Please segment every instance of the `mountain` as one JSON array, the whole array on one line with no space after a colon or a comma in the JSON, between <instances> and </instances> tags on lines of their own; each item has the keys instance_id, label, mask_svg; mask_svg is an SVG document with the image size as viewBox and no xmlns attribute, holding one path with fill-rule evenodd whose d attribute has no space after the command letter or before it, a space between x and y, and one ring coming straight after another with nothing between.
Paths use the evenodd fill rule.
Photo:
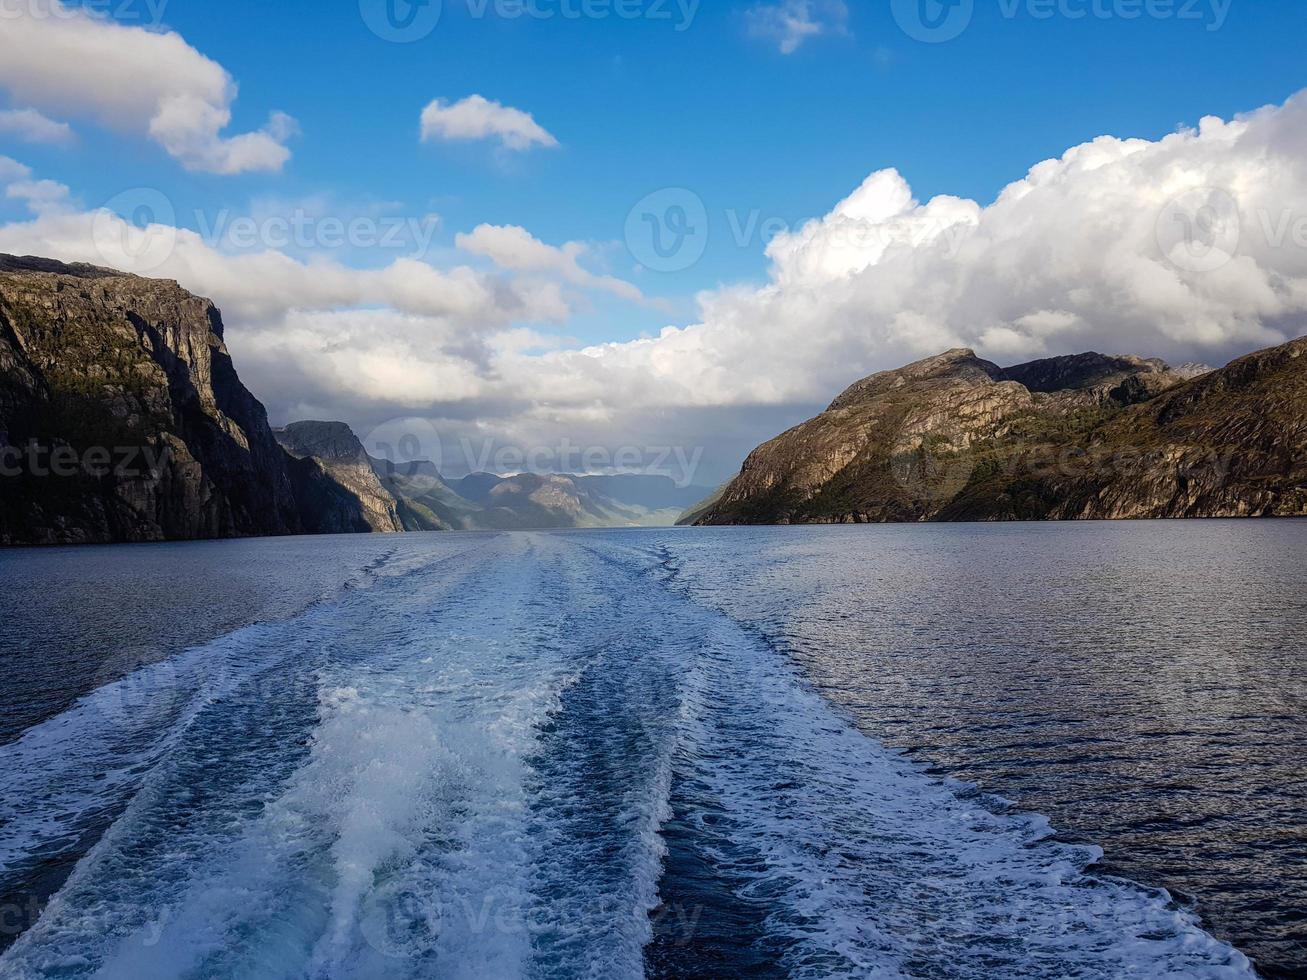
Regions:
<instances>
[{"instance_id":1,"label":"mountain","mask_svg":"<svg viewBox=\"0 0 1307 980\"><path fill-rule=\"evenodd\" d=\"M685 510L677 518L676 525L681 526L695 525L712 510L721 498L730 483L726 483L719 486Z\"/></svg>"},{"instance_id":2,"label":"mountain","mask_svg":"<svg viewBox=\"0 0 1307 980\"><path fill-rule=\"evenodd\" d=\"M474 529L477 525L473 517L480 509L478 505L460 496L444 481L435 465L429 461L395 462L373 459L371 463L382 484L396 498L398 515L406 531L437 531Z\"/></svg>"},{"instance_id":3,"label":"mountain","mask_svg":"<svg viewBox=\"0 0 1307 980\"><path fill-rule=\"evenodd\" d=\"M396 533L405 530L397 511L397 500L382 484L362 444L345 423L302 421L274 431L274 436L291 458L290 473L296 496L301 501L306 531L313 533Z\"/></svg>"},{"instance_id":4,"label":"mountain","mask_svg":"<svg viewBox=\"0 0 1307 980\"><path fill-rule=\"evenodd\" d=\"M522 474L505 477L484 473L475 473L447 484L462 498L475 504L480 510L466 517L463 526L487 529L535 529L591 527L672 526L688 502L703 494L702 488L681 488L667 476L628 474L596 476Z\"/></svg>"},{"instance_id":5,"label":"mountain","mask_svg":"<svg viewBox=\"0 0 1307 980\"><path fill-rule=\"evenodd\" d=\"M1093 519L1307 515L1307 338L1244 357L1217 371L1190 365L1175 370L1158 360L1085 353L1002 368L966 350L955 350L859 381L838 397L825 412L756 449L717 501L689 518L697 524L802 523L854 523L899 521Z\"/></svg>"},{"instance_id":6,"label":"mountain","mask_svg":"<svg viewBox=\"0 0 1307 980\"><path fill-rule=\"evenodd\" d=\"M0 256L0 462L0 544L129 541L297 533L303 527L282 451L271 433L263 407L241 383L225 346L221 317L211 302L191 295L173 282L145 279L85 265L65 265L47 260Z\"/></svg>"},{"instance_id":7,"label":"mountain","mask_svg":"<svg viewBox=\"0 0 1307 980\"><path fill-rule=\"evenodd\" d=\"M211 301L190 294L174 282L142 278L88 265L67 265L46 259L0 255L0 544L99 543L292 534L306 531L396 529L397 521L350 456L357 442L343 425L318 442L307 429L296 456L287 455L270 427L264 407L241 383L224 342L222 317Z\"/></svg>"}]
</instances>

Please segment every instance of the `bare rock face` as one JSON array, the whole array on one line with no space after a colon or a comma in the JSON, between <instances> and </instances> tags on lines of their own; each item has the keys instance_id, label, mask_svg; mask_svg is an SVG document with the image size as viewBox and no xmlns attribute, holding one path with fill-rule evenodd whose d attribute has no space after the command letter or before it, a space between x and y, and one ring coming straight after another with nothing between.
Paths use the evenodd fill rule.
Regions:
<instances>
[{"instance_id":1,"label":"bare rock face","mask_svg":"<svg viewBox=\"0 0 1307 980\"><path fill-rule=\"evenodd\" d=\"M306 529L312 533L402 532L404 528L398 515L396 499L382 484L364 448L349 426L343 423L304 421L274 431L275 438L292 458L290 470Z\"/></svg>"},{"instance_id":2,"label":"bare rock face","mask_svg":"<svg viewBox=\"0 0 1307 980\"><path fill-rule=\"evenodd\" d=\"M48 260L0 256L0 544L163 540L294 533L303 529L282 451L272 436L263 407L241 383L224 344L221 316L210 301L191 295L173 282L146 279L84 265L66 265Z\"/></svg>"},{"instance_id":3,"label":"bare rock face","mask_svg":"<svg viewBox=\"0 0 1307 980\"><path fill-rule=\"evenodd\" d=\"M1243 358L1216 372L1192 364L1175 370L1158 360L1087 353L1001 368L961 349L867 378L844 392L825 413L757 448L717 500L693 516L696 524L813 523L952 520L1083 519L1307 515L1307 342L1307 338Z\"/></svg>"}]
</instances>

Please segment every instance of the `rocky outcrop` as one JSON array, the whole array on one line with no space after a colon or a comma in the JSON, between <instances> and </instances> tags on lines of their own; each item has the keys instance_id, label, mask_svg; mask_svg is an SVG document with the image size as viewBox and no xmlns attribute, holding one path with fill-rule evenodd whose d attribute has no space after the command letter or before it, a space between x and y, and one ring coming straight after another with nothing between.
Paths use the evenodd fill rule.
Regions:
<instances>
[{"instance_id":1,"label":"rocky outcrop","mask_svg":"<svg viewBox=\"0 0 1307 980\"><path fill-rule=\"evenodd\" d=\"M404 530L397 511L397 500L382 484L365 449L348 425L338 422L302 421L274 431L275 437L291 458L290 474L306 530L312 533L396 533Z\"/></svg>"},{"instance_id":2,"label":"rocky outcrop","mask_svg":"<svg viewBox=\"0 0 1307 980\"><path fill-rule=\"evenodd\" d=\"M225 346L220 314L210 301L191 295L174 282L146 279L84 265L63 265L49 260L0 256L0 544L163 540L296 533L303 528L283 453L273 437L262 405L241 384Z\"/></svg>"},{"instance_id":3,"label":"rocky outcrop","mask_svg":"<svg viewBox=\"0 0 1307 980\"><path fill-rule=\"evenodd\" d=\"M717 500L691 517L699 524L1197 517L1307 514L1307 380L1306 339L1241 359L1216 372L1192 366L1176 370L1157 360L1087 353L1003 368L958 349L860 381L843 393L825 413L757 448Z\"/></svg>"}]
</instances>

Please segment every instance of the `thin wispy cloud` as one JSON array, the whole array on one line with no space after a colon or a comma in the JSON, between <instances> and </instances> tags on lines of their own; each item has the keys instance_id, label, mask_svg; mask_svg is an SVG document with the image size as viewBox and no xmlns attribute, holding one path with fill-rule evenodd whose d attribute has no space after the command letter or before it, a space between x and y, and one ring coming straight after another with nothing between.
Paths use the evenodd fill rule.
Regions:
<instances>
[{"instance_id":1,"label":"thin wispy cloud","mask_svg":"<svg viewBox=\"0 0 1307 980\"><path fill-rule=\"evenodd\" d=\"M745 15L749 33L752 37L776 44L782 54L791 55L808 41L817 37L848 34L849 10L844 0L780 0L775 3L762 3L748 9Z\"/></svg>"},{"instance_id":2,"label":"thin wispy cloud","mask_svg":"<svg viewBox=\"0 0 1307 980\"><path fill-rule=\"evenodd\" d=\"M480 95L473 95L456 102L436 99L423 110L420 123L421 142L452 142L497 141L504 149L521 152L537 147L556 147L559 140L537 123L530 113L487 99Z\"/></svg>"},{"instance_id":3,"label":"thin wispy cloud","mask_svg":"<svg viewBox=\"0 0 1307 980\"><path fill-rule=\"evenodd\" d=\"M582 267L579 260L590 251L585 243L570 242L560 247L550 246L531 235L526 229L515 226L496 226L484 224L467 233L456 236L456 246L464 251L487 258L503 269L518 272L552 273L571 285L608 292L620 298L638 302L645 298L638 287L618 278L593 273Z\"/></svg>"},{"instance_id":4,"label":"thin wispy cloud","mask_svg":"<svg viewBox=\"0 0 1307 980\"><path fill-rule=\"evenodd\" d=\"M30 109L20 109L0 110L0 133L30 144L67 145L73 142L75 138L72 128L66 123L53 120L38 111Z\"/></svg>"}]
</instances>

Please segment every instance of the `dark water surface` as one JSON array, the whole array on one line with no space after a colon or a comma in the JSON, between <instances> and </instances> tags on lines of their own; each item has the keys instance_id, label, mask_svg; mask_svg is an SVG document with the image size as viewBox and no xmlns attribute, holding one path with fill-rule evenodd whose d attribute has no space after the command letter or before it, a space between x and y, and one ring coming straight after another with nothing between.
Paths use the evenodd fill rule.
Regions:
<instances>
[{"instance_id":1,"label":"dark water surface","mask_svg":"<svg viewBox=\"0 0 1307 980\"><path fill-rule=\"evenodd\" d=\"M1264 973L1307 976L1307 831L1304 522L733 529L330 538L0 553L0 950L0 976L285 977L523 976L1230 977Z\"/></svg>"},{"instance_id":2,"label":"dark water surface","mask_svg":"<svg viewBox=\"0 0 1307 980\"><path fill-rule=\"evenodd\" d=\"M849 711L864 731L946 772L1047 816L1063 837L1104 847L1103 870L1166 888L1197 905L1213 932L1246 950L1267 974L1307 975L1307 522L1215 521L774 529L711 533L676 541L689 592L766 634L768 640L802 664L822 694Z\"/></svg>"}]
</instances>

